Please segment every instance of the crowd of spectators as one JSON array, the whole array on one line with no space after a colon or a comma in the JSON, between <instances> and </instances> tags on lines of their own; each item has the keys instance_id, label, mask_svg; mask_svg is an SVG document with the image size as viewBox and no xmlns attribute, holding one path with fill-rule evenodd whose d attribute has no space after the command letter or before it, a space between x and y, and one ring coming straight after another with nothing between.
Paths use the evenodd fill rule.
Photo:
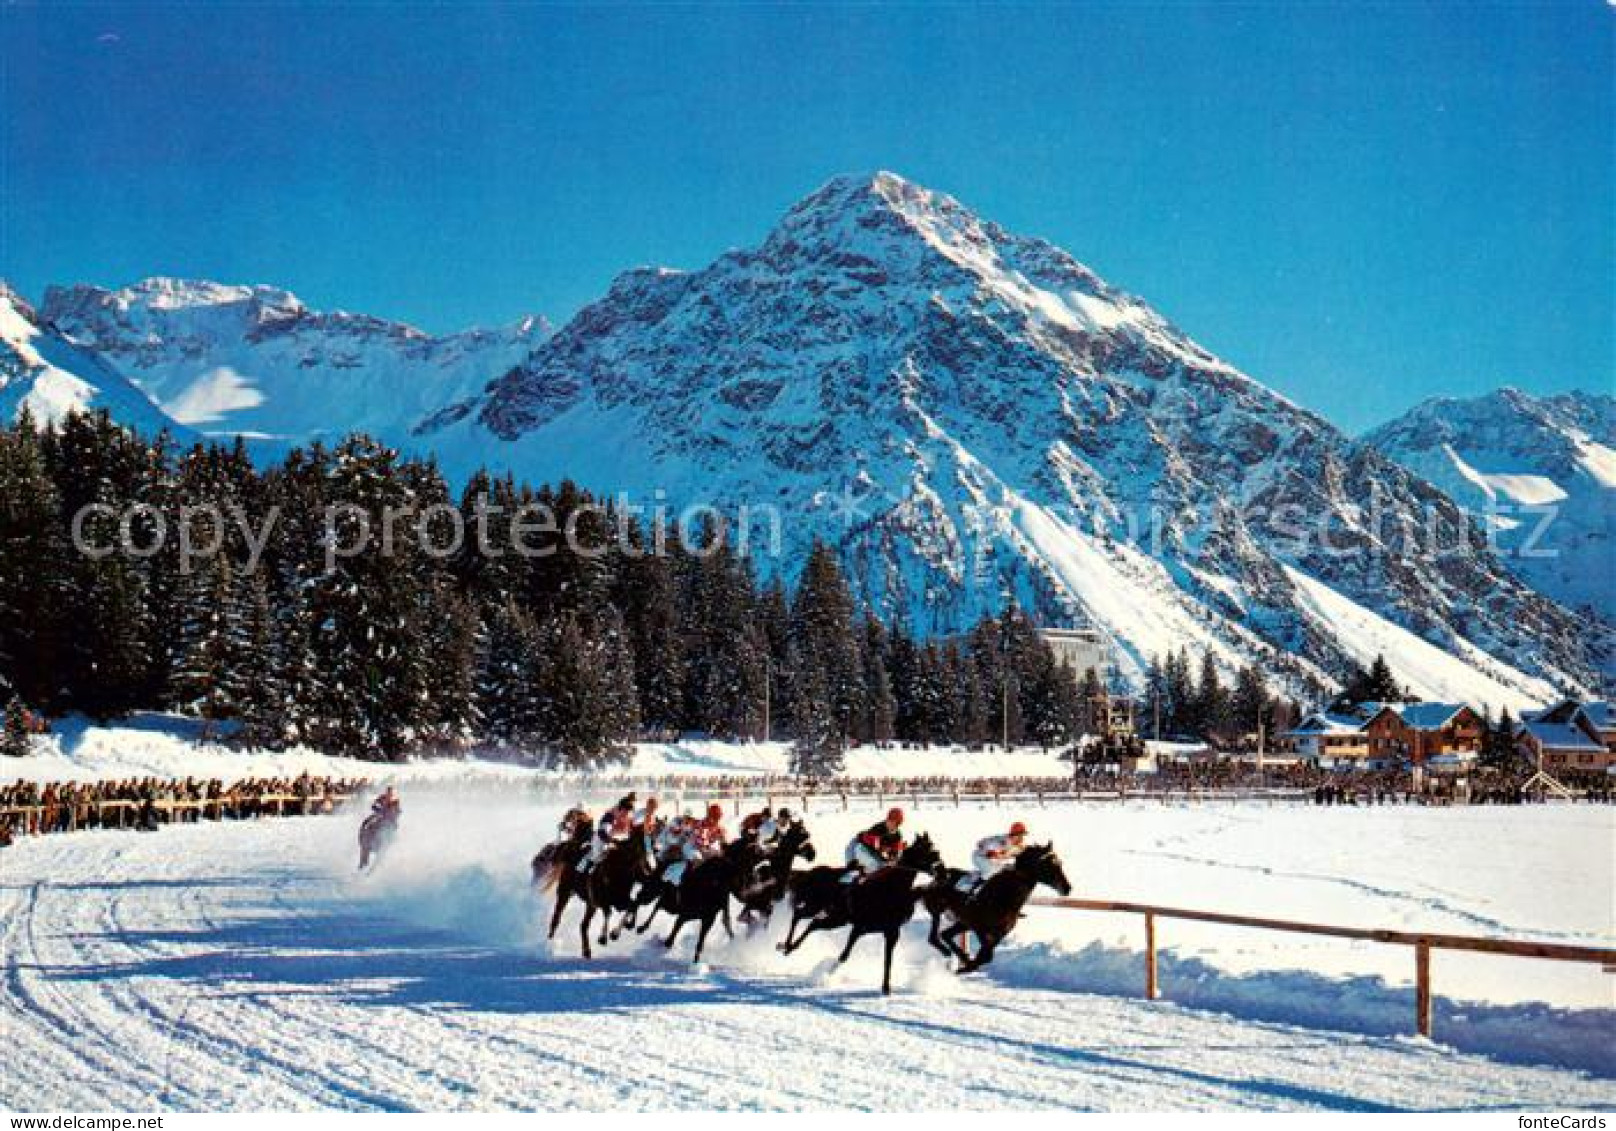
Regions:
<instances>
[{"instance_id":1,"label":"crowd of spectators","mask_svg":"<svg viewBox=\"0 0 1616 1131\"><path fill-rule=\"evenodd\" d=\"M102 828L153 830L164 824L327 813L367 785L366 781L312 775L306 772L295 777L247 778L227 783L221 780L147 778L77 782L18 782L0 786L0 846L19 836Z\"/></svg>"}]
</instances>

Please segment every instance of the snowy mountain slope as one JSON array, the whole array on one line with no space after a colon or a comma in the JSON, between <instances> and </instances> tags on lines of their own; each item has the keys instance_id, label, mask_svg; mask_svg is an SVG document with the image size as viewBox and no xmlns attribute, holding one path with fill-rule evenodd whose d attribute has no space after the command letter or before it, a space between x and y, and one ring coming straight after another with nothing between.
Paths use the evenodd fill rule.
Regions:
<instances>
[{"instance_id":1,"label":"snowy mountain slope","mask_svg":"<svg viewBox=\"0 0 1616 1131\"><path fill-rule=\"evenodd\" d=\"M96 356L44 327L30 305L0 281L0 419L9 422L26 409L38 423L54 422L73 411L107 410L114 419L145 434L153 435L165 428L182 437L189 431L170 419L139 390Z\"/></svg>"},{"instance_id":2,"label":"snowy mountain slope","mask_svg":"<svg viewBox=\"0 0 1616 1131\"><path fill-rule=\"evenodd\" d=\"M40 309L44 320L117 368L176 419L207 433L302 441L360 430L397 443L419 417L476 390L517 362L549 332L542 320L530 318L507 327L434 338L405 325L363 315L312 311L288 291L266 286L235 286L154 277L117 291L84 285L48 288Z\"/></svg>"},{"instance_id":3,"label":"snowy mountain slope","mask_svg":"<svg viewBox=\"0 0 1616 1131\"><path fill-rule=\"evenodd\" d=\"M1490 527L1509 566L1539 590L1570 606L1589 606L1608 621L1616 622L1616 403L1612 396L1580 393L1540 398L1509 387L1474 399L1432 399L1366 435L1363 440L1441 488Z\"/></svg>"},{"instance_id":4,"label":"snowy mountain slope","mask_svg":"<svg viewBox=\"0 0 1616 1131\"><path fill-rule=\"evenodd\" d=\"M1108 631L1135 672L1165 647L1210 647L1225 666L1253 657L1300 680L1326 678L1357 652L1328 619L1310 614L1287 565L1428 642L1490 656L1493 672L1474 692L1518 706L1540 695L1541 681L1590 686L1610 642L1511 576L1445 494L1209 354L1141 302L1112 288L1061 250L980 220L955 201L885 173L835 180L796 206L759 248L730 252L700 271L633 270L485 392L424 419L418 438L458 472L486 462L537 479L564 476L637 498L779 508L788 563L817 535L838 544L865 596L924 630L953 629L1012 592L1047 620L1088 619ZM1454 544L1440 555L1405 540L1434 517Z\"/></svg>"}]
</instances>

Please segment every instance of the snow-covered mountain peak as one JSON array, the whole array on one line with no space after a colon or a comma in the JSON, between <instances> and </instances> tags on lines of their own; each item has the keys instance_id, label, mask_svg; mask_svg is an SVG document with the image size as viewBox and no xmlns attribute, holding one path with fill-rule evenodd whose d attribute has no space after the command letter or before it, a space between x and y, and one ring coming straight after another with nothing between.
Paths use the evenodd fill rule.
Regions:
<instances>
[{"instance_id":1,"label":"snow-covered mountain peak","mask_svg":"<svg viewBox=\"0 0 1616 1131\"><path fill-rule=\"evenodd\" d=\"M1248 657L1307 681L1360 659L1368 636L1409 658L1401 676L1431 695L1469 694L1514 705L1551 689L1511 663L1568 683L1589 681L1598 641L1571 639L1568 614L1528 591L1497 564L1447 497L1209 353L1153 311L1045 241L1014 235L950 198L889 174L836 178L790 209L763 242L686 273L634 269L483 394L423 420L418 437L454 471L489 463L535 479L571 478L609 492L738 506L768 502L784 514L783 562L801 562L813 536L839 545L865 598L923 630L954 628L1013 595L1047 622L1088 621L1112 635L1124 668L1140 671L1153 653L1206 647L1227 670ZM1425 529L1426 510L1461 532L1462 546L1440 562L1387 554L1365 517L1390 510L1402 529ZM1331 530L1333 544L1292 539L1267 517L1290 514ZM1440 671L1430 640L1468 658Z\"/></svg>"},{"instance_id":2,"label":"snow-covered mountain peak","mask_svg":"<svg viewBox=\"0 0 1616 1131\"><path fill-rule=\"evenodd\" d=\"M32 306L8 284L0 280L0 420L11 421L26 411L38 422L55 422L69 413L105 409L121 423L152 435L163 429L184 434L148 398L103 360L45 326Z\"/></svg>"},{"instance_id":3,"label":"snow-covered mountain peak","mask_svg":"<svg viewBox=\"0 0 1616 1131\"><path fill-rule=\"evenodd\" d=\"M316 311L283 288L154 277L115 290L85 285L48 288L41 310L44 323L115 366L177 420L216 432L292 442L359 429L399 443L419 417L469 395L517 363L551 332L543 318L529 317L496 329L475 329L438 339L403 323L342 311Z\"/></svg>"},{"instance_id":4,"label":"snow-covered mountain peak","mask_svg":"<svg viewBox=\"0 0 1616 1131\"><path fill-rule=\"evenodd\" d=\"M1616 397L1578 392L1539 397L1508 386L1474 398L1434 398L1369 433L1364 440L1437 485L1484 521L1519 573L1539 589L1570 605L1588 606L1616 622L1616 520Z\"/></svg>"}]
</instances>

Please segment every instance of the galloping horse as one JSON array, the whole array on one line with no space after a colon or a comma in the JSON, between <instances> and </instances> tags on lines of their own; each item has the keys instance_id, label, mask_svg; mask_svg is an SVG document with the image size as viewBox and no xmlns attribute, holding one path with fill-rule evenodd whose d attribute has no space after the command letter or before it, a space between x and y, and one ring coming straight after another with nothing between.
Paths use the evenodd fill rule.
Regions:
<instances>
[{"instance_id":1,"label":"galloping horse","mask_svg":"<svg viewBox=\"0 0 1616 1131\"><path fill-rule=\"evenodd\" d=\"M759 915L766 924L771 917L774 905L785 895L795 859L799 856L808 861L814 860L817 854L806 826L799 823L789 827L759 861L745 872L737 874L735 896L742 906L739 918L742 923L752 924Z\"/></svg>"},{"instance_id":2,"label":"galloping horse","mask_svg":"<svg viewBox=\"0 0 1616 1131\"><path fill-rule=\"evenodd\" d=\"M591 825L586 821L575 825L567 839L545 844L531 861L532 885L536 891L547 891L553 889L567 868L578 865L587 851L593 831Z\"/></svg>"},{"instance_id":3,"label":"galloping horse","mask_svg":"<svg viewBox=\"0 0 1616 1131\"><path fill-rule=\"evenodd\" d=\"M933 919L927 941L942 953L961 960L957 972L965 974L991 963L996 946L1011 932L1035 886L1045 884L1064 896L1072 891L1060 860L1050 844L1028 846L1016 859L1014 866L991 876L969 896L958 889L957 880L962 873L952 872L942 877L925 892L924 902ZM980 946L972 959L958 937L966 931L976 934ZM945 913L954 919L954 924L939 933L940 923Z\"/></svg>"},{"instance_id":4,"label":"galloping horse","mask_svg":"<svg viewBox=\"0 0 1616 1131\"><path fill-rule=\"evenodd\" d=\"M570 862L563 866L557 886L557 898L549 929L549 937L554 938L566 905L574 895L585 902L585 913L580 926L581 952L586 959L592 957L588 928L598 911L603 915L598 942L603 946L621 933L622 924L609 932L611 911L621 911L626 916L634 907L632 895L635 884L650 874L650 868L642 837L631 838L612 844L595 864L586 871L581 860Z\"/></svg>"},{"instance_id":5,"label":"galloping horse","mask_svg":"<svg viewBox=\"0 0 1616 1131\"><path fill-rule=\"evenodd\" d=\"M728 903L736 883L738 854L727 851L721 855L694 863L688 868L677 887L665 885L663 897L657 907L675 913L676 921L664 944L670 950L685 922L699 921L701 926L692 962L700 961L706 939L714 922L720 918L728 936L733 939L734 935Z\"/></svg>"},{"instance_id":6,"label":"galloping horse","mask_svg":"<svg viewBox=\"0 0 1616 1131\"><path fill-rule=\"evenodd\" d=\"M790 955L813 931L851 926L850 935L837 962L846 963L857 941L866 934L881 933L885 939L882 992L889 995L892 958L901 929L912 917L921 894L914 889L916 879L923 874L930 875L942 860L928 834L923 833L901 853L897 861L852 885L842 883L843 869L817 868L793 877L792 891L794 904L793 924L780 950ZM793 942L792 935L799 920L807 915L814 916L806 929Z\"/></svg>"},{"instance_id":7,"label":"galloping horse","mask_svg":"<svg viewBox=\"0 0 1616 1131\"><path fill-rule=\"evenodd\" d=\"M360 851L359 870L363 871L373 863L389 845L397 832L398 820L396 811L378 811L372 813L363 820L358 833L358 842Z\"/></svg>"}]
</instances>

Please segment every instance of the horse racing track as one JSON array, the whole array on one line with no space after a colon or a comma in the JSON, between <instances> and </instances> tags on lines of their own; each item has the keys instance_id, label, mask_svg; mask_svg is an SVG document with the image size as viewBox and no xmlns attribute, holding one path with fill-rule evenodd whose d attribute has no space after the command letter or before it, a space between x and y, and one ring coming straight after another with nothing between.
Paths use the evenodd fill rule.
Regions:
<instances>
[{"instance_id":1,"label":"horse racing track","mask_svg":"<svg viewBox=\"0 0 1616 1131\"><path fill-rule=\"evenodd\" d=\"M1407 1037L1407 979L1375 948L1293 939L1277 944L1212 928L1163 939L1163 1002L1138 1001L1136 923L1033 908L988 970L961 980L926 945L918 918L900 943L892 997L880 995L879 940L866 940L844 968L835 965L841 934L816 936L790 958L776 952L785 921L732 941L715 931L703 965L691 966L689 934L670 953L655 936L630 936L581 959L574 916L550 945L527 883L528 858L554 827L556 811L508 799L406 797L399 840L370 875L354 873L357 815L171 828L155 834L81 833L21 842L0 857L0 1107L15 1110L267 1109L740 1108L1582 1108L1616 1103L1607 1050L1614 1034L1608 974L1486 966L1443 970L1457 1000L1438 1004L1438 1044ZM1609 809L1541 809L1526 813L1316 813L1306 809L1061 806L1025 815L1059 848L1078 893L1123 898L1183 897L1232 910L1294 911L1375 926L1453 926L1595 942L1611 908L1575 905L1611 888L1575 875L1561 892L1543 864L1609 832ZM1472 883L1392 859L1423 844L1460 852L1466 841L1519 837L1521 861L1495 847L1491 875ZM956 864L1004 812L942 809L909 815ZM871 813L832 813L811 818L823 860Z\"/></svg>"}]
</instances>

